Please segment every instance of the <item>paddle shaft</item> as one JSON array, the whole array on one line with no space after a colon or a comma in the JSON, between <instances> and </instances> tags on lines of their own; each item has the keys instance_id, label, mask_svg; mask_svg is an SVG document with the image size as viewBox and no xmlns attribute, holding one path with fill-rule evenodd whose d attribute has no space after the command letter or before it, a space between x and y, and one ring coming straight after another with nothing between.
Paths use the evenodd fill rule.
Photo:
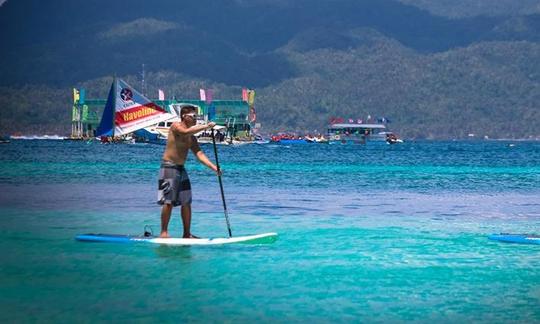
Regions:
<instances>
[{"instance_id":1,"label":"paddle shaft","mask_svg":"<svg viewBox=\"0 0 540 324\"><path fill-rule=\"evenodd\" d=\"M221 175L221 170L219 164L217 149L216 141L215 140L214 129L212 129L211 132L213 144L216 163L216 165L218 172L218 177L221 193L222 200L227 227L228 229L229 237L232 237L232 234L229 220L227 208L224 193L223 185Z\"/></svg>"}]
</instances>

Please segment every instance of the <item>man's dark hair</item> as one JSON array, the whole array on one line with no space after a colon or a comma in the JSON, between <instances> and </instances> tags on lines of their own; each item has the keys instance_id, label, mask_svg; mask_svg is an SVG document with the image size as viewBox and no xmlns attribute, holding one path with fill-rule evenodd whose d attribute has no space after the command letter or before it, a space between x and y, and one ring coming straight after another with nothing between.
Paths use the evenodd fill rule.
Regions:
<instances>
[{"instance_id":1,"label":"man's dark hair","mask_svg":"<svg viewBox=\"0 0 540 324\"><path fill-rule=\"evenodd\" d=\"M183 119L183 115L189 113L193 112L197 112L198 108L196 106L190 105L186 105L181 107L180 115L181 119Z\"/></svg>"}]
</instances>

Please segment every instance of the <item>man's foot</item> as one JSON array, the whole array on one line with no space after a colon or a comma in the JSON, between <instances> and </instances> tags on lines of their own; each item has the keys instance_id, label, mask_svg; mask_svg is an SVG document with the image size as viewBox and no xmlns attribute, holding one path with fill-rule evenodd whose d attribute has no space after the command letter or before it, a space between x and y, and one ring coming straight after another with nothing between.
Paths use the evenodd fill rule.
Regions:
<instances>
[{"instance_id":1,"label":"man's foot","mask_svg":"<svg viewBox=\"0 0 540 324\"><path fill-rule=\"evenodd\" d=\"M189 238L198 239L201 237L198 237L192 234L188 234L190 235L184 235L183 238Z\"/></svg>"},{"instance_id":2,"label":"man's foot","mask_svg":"<svg viewBox=\"0 0 540 324\"><path fill-rule=\"evenodd\" d=\"M161 232L160 236L158 237L163 238L169 238L169 236L168 232Z\"/></svg>"}]
</instances>

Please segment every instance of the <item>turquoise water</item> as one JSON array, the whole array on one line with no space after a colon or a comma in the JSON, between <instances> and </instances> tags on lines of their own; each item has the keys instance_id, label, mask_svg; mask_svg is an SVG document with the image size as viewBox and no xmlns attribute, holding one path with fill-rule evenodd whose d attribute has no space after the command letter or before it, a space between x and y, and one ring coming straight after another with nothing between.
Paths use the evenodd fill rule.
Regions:
<instances>
[{"instance_id":1,"label":"turquoise water","mask_svg":"<svg viewBox=\"0 0 540 324\"><path fill-rule=\"evenodd\" d=\"M487 235L496 232L519 232L540 233L540 142L410 142L395 146L263 145L219 147L233 236L275 231L281 235L276 244L260 246L238 245L215 247L156 247L144 245L87 244L73 241L75 234L91 232L139 234L147 223L159 229L159 208L155 203L157 170L163 147L148 145L106 145L56 141L16 141L0 147L0 212L4 237L0 240L3 256L0 266L0 320L10 322L134 321L201 322L332 322L469 321L498 323L540 321L540 246L504 244L487 240ZM193 232L202 236L227 236L217 181L213 174L192 159L187 164L194 190ZM177 210L169 227L176 236L182 231ZM213 158L210 145L202 148Z\"/></svg>"}]
</instances>

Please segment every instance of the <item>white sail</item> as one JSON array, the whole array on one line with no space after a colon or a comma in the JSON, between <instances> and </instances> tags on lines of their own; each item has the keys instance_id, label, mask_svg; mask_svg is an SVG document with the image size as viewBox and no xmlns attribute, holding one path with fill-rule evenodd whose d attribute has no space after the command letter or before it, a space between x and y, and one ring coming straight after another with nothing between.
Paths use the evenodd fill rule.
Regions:
<instances>
[{"instance_id":1,"label":"white sail","mask_svg":"<svg viewBox=\"0 0 540 324\"><path fill-rule=\"evenodd\" d=\"M97 136L121 136L158 123L176 117L176 114L171 114L153 102L137 91L124 81L120 79L114 79L108 99L97 134Z\"/></svg>"}]
</instances>

